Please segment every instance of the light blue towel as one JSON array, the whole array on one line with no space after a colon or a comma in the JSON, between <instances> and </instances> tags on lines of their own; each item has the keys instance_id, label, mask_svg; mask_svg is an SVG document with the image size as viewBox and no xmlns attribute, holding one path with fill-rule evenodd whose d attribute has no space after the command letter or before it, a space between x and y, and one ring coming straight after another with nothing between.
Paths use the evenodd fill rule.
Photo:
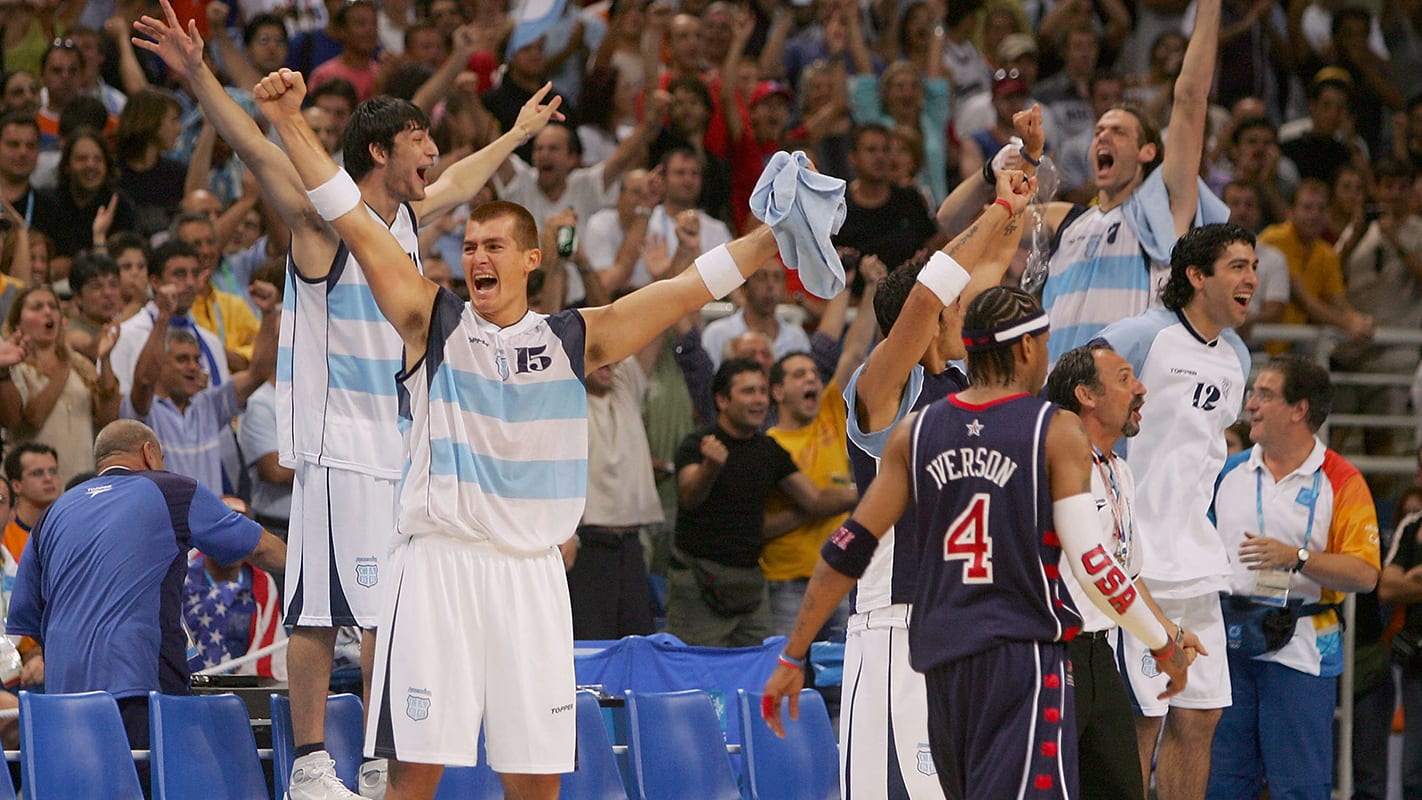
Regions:
<instances>
[{"instance_id":1,"label":"light blue towel","mask_svg":"<svg viewBox=\"0 0 1422 800\"><path fill-rule=\"evenodd\" d=\"M820 298L832 298L845 288L846 280L843 266L831 238L843 224L847 211L844 180L812 171L805 153L778 151L770 158L750 198L750 212L771 228L786 266L799 272L799 277L806 290Z\"/></svg>"},{"instance_id":2,"label":"light blue towel","mask_svg":"<svg viewBox=\"0 0 1422 800\"><path fill-rule=\"evenodd\" d=\"M1177 240L1168 194L1161 169L1156 168L1131 195L1123 206L1123 211L1146 253L1153 261L1170 264L1171 253ZM1194 227L1228 221L1229 209L1202 180L1197 178L1199 197L1193 223Z\"/></svg>"}]
</instances>

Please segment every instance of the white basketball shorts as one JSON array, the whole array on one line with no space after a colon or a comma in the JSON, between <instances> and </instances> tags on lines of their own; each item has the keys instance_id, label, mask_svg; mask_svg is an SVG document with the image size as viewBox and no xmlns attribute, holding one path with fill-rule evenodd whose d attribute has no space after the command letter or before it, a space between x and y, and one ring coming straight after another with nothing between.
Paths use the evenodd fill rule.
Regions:
<instances>
[{"instance_id":1,"label":"white basketball shorts","mask_svg":"<svg viewBox=\"0 0 1422 800\"><path fill-rule=\"evenodd\" d=\"M355 625L365 628L375 627L379 614L382 590L387 579L384 565L395 536L397 481L303 462L296 469L292 498L286 570L286 625L328 627Z\"/></svg>"},{"instance_id":2,"label":"white basketball shorts","mask_svg":"<svg viewBox=\"0 0 1422 800\"><path fill-rule=\"evenodd\" d=\"M910 606L898 604L851 616L847 628L840 726L841 787L844 800L940 800L944 797L928 745L927 698L924 677L910 666L907 621Z\"/></svg>"},{"instance_id":3,"label":"white basketball shorts","mask_svg":"<svg viewBox=\"0 0 1422 800\"><path fill-rule=\"evenodd\" d=\"M477 764L477 736L483 722L488 762L496 772L521 774L567 773L574 768L576 715L571 610L563 564L556 547L530 557L498 551L492 545L437 535L423 535L399 540L390 557L390 590L383 602L366 735L366 755L408 762L464 766Z\"/></svg>"},{"instance_id":4,"label":"white basketball shorts","mask_svg":"<svg viewBox=\"0 0 1422 800\"><path fill-rule=\"evenodd\" d=\"M1162 701L1157 698L1167 687L1168 677L1158 667L1146 646L1128 633L1122 631L1116 646L1117 665L1126 679L1126 689L1136 713L1149 717L1164 717L1169 707L1192 709L1215 709L1228 707L1232 702L1224 623L1218 593L1178 599L1155 598L1166 618L1195 633L1210 656L1199 656L1189 668L1184 692Z\"/></svg>"}]
</instances>

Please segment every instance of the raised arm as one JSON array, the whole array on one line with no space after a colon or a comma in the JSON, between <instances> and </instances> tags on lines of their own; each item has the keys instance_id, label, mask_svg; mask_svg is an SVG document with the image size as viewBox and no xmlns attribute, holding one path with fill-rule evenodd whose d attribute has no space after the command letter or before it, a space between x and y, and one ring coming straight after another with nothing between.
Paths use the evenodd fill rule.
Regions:
<instances>
[{"instance_id":1,"label":"raised arm","mask_svg":"<svg viewBox=\"0 0 1422 800\"><path fill-rule=\"evenodd\" d=\"M702 256L696 269L688 269L671 278L655 282L603 307L586 309L581 312L586 320L586 370L590 372L603 365L614 363L636 352L650 340L684 316L718 297L713 295L702 275L704 271L733 280L730 271L735 269L741 282L779 251L769 227L762 227Z\"/></svg>"},{"instance_id":2,"label":"raised arm","mask_svg":"<svg viewBox=\"0 0 1422 800\"><path fill-rule=\"evenodd\" d=\"M882 430L895 415L908 377L939 332L939 317L944 307L954 301L967 285L985 250L1028 204L1033 184L1019 173L1004 170L998 177L998 198L970 225L940 251L969 274L959 275L953 264L936 256L923 269L886 338L869 356L858 383L858 415L864 428L870 431Z\"/></svg>"},{"instance_id":3,"label":"raised arm","mask_svg":"<svg viewBox=\"0 0 1422 800\"><path fill-rule=\"evenodd\" d=\"M137 414L145 417L150 411L156 385L161 371L169 325L177 305L176 288L171 285L163 285L156 289L153 296L156 312L152 328L135 364L130 390L130 403Z\"/></svg>"},{"instance_id":4,"label":"raised arm","mask_svg":"<svg viewBox=\"0 0 1422 800\"><path fill-rule=\"evenodd\" d=\"M214 35L212 45L219 55L225 72L234 86L251 86L261 79L262 75L251 63L247 57L223 29L231 7L225 3L214 0L205 7L210 32Z\"/></svg>"},{"instance_id":5,"label":"raised arm","mask_svg":"<svg viewBox=\"0 0 1422 800\"><path fill-rule=\"evenodd\" d=\"M275 371L281 313L279 309L280 297L277 287L264 281L253 281L249 289L252 299L262 313L262 322L253 346L252 357L247 369L233 375L233 383L239 406L244 406L248 398L273 375Z\"/></svg>"},{"instance_id":6,"label":"raised arm","mask_svg":"<svg viewBox=\"0 0 1422 800\"><path fill-rule=\"evenodd\" d=\"M657 90L646 94L641 118L631 135L624 139L603 163L603 189L609 189L617 182L625 171L638 166L639 162L645 162L648 149L662 127L662 122L670 105L671 97L666 91Z\"/></svg>"},{"instance_id":7,"label":"raised arm","mask_svg":"<svg viewBox=\"0 0 1422 800\"><path fill-rule=\"evenodd\" d=\"M147 77L138 61L131 42L128 37L129 19L120 14L116 14L104 23L104 30L114 41L119 61L119 73L123 90L126 95L131 95L150 86Z\"/></svg>"},{"instance_id":8,"label":"raised arm","mask_svg":"<svg viewBox=\"0 0 1422 800\"><path fill-rule=\"evenodd\" d=\"M455 30L451 38L451 52L436 72L419 87L411 101L415 105L431 115L437 103L447 96L456 79L465 69L472 54L477 51L478 35L472 25L464 25Z\"/></svg>"},{"instance_id":9,"label":"raised arm","mask_svg":"<svg viewBox=\"0 0 1422 800\"><path fill-rule=\"evenodd\" d=\"M887 268L877 257L870 255L861 259L858 269L864 277L864 288L854 321L850 325L843 341L840 355L830 382L842 390L855 369L864 361L878 331L878 327L874 312L874 299L877 293L878 282L887 275Z\"/></svg>"},{"instance_id":10,"label":"raised arm","mask_svg":"<svg viewBox=\"0 0 1422 800\"><path fill-rule=\"evenodd\" d=\"M292 163L277 145L266 138L254 119L228 96L224 88L203 61L203 42L193 21L183 30L168 0L160 0L166 20L145 16L134 24L134 29L148 38L133 38L133 44L159 56L173 75L184 82L202 107L206 118L260 181L270 202L290 227L293 235L293 256L299 270L309 279L323 278L328 271L338 243L334 235L315 213Z\"/></svg>"},{"instance_id":11,"label":"raised arm","mask_svg":"<svg viewBox=\"0 0 1422 800\"><path fill-rule=\"evenodd\" d=\"M741 138L745 124L740 112L736 88L738 84L737 77L738 66L754 31L755 23L753 16L746 9L737 9L735 16L732 39L721 67L721 103L729 142L736 142Z\"/></svg>"},{"instance_id":12,"label":"raised arm","mask_svg":"<svg viewBox=\"0 0 1422 800\"><path fill-rule=\"evenodd\" d=\"M1206 117L1209 105L1209 95L1216 64L1221 8L1221 0L1198 0L1193 32L1184 55L1181 69L1174 86L1173 102L1167 136L1168 142L1160 168L1166 186L1177 236L1183 235L1192 226L1198 203L1199 172L1206 131Z\"/></svg>"},{"instance_id":13,"label":"raised arm","mask_svg":"<svg viewBox=\"0 0 1422 800\"><path fill-rule=\"evenodd\" d=\"M556 96L545 105L542 101L552 89L552 83L546 83L521 109L513 128L483 148L462 159L442 172L439 178L426 189L425 199L411 203L418 217L429 216L472 199L516 149L537 134L553 119L563 120L563 115L557 111L562 99Z\"/></svg>"},{"instance_id":14,"label":"raised arm","mask_svg":"<svg viewBox=\"0 0 1422 800\"><path fill-rule=\"evenodd\" d=\"M389 230L371 216L361 202L358 188L330 157L301 113L301 105L307 91L301 73L284 68L267 76L253 90L262 114L271 122L286 145L305 190L324 189L326 216L341 214L330 223L359 262L381 312L399 333L405 345L407 367L423 357L437 286L421 275ZM334 178L341 179L330 186L326 184Z\"/></svg>"}]
</instances>

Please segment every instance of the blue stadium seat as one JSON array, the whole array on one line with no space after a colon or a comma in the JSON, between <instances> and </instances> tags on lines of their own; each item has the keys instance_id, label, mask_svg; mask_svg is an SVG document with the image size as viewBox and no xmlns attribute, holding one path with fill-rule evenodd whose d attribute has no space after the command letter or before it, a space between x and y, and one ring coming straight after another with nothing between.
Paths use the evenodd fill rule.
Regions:
<instances>
[{"instance_id":1,"label":"blue stadium seat","mask_svg":"<svg viewBox=\"0 0 1422 800\"><path fill-rule=\"evenodd\" d=\"M0 800L16 800L16 793L9 769L0 769Z\"/></svg>"},{"instance_id":2,"label":"blue stadium seat","mask_svg":"<svg viewBox=\"0 0 1422 800\"><path fill-rule=\"evenodd\" d=\"M740 794L727 753L724 739L710 696L699 690L659 693L642 693L626 690L626 697L630 739L628 752L635 788L643 800L739 800Z\"/></svg>"},{"instance_id":3,"label":"blue stadium seat","mask_svg":"<svg viewBox=\"0 0 1422 800\"><path fill-rule=\"evenodd\" d=\"M838 773L838 752L832 725L823 699L817 691L806 689L799 696L799 720L789 720L787 707L782 707L782 716L787 738L778 738L762 720L760 713L761 695L743 690L738 691L742 732L744 785L749 788L751 800L838 800L840 796Z\"/></svg>"},{"instance_id":4,"label":"blue stadium seat","mask_svg":"<svg viewBox=\"0 0 1422 800\"><path fill-rule=\"evenodd\" d=\"M360 698L350 694L340 694L327 697L324 738L327 750L336 763L337 777L352 791L356 791L359 769L362 762L363 724L363 710ZM293 762L295 749L289 699L286 695L271 694L271 703L274 782L278 799L285 796Z\"/></svg>"},{"instance_id":5,"label":"blue stadium seat","mask_svg":"<svg viewBox=\"0 0 1422 800\"><path fill-rule=\"evenodd\" d=\"M22 690L19 697L22 779L27 797L48 800L88 800L101 797L113 800L144 800L117 703L112 696L104 692L73 694L36 694Z\"/></svg>"},{"instance_id":6,"label":"blue stadium seat","mask_svg":"<svg viewBox=\"0 0 1422 800\"><path fill-rule=\"evenodd\" d=\"M582 691L577 693L576 703L577 725L577 770L563 775L560 796L566 800L626 800L627 794L597 698L592 692Z\"/></svg>"},{"instance_id":7,"label":"blue stadium seat","mask_svg":"<svg viewBox=\"0 0 1422 800\"><path fill-rule=\"evenodd\" d=\"M149 692L151 757L154 795L159 800L205 797L214 800L265 800L269 794L245 705L236 695L180 696Z\"/></svg>"}]
</instances>

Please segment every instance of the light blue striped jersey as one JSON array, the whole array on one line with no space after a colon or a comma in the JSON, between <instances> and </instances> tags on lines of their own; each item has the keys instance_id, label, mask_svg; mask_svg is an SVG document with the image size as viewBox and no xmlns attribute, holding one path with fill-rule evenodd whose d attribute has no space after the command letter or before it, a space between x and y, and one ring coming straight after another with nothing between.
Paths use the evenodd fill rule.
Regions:
<instances>
[{"instance_id":1,"label":"light blue striped jersey","mask_svg":"<svg viewBox=\"0 0 1422 800\"><path fill-rule=\"evenodd\" d=\"M541 552L568 539L574 532L584 508L587 488L588 406L584 378L585 323L574 309L550 316L529 312L514 325L502 328L478 316L470 306L446 289L440 289L434 305L426 351L420 361L399 376L400 407L409 459L400 494L399 535L409 536L433 533L477 541L489 541L502 549L524 553Z\"/></svg>"},{"instance_id":2,"label":"light blue striped jersey","mask_svg":"<svg viewBox=\"0 0 1422 800\"><path fill-rule=\"evenodd\" d=\"M1059 226L1043 295L1043 307L1048 311L1052 332L1048 345L1049 361L1054 364L1063 353L1090 342L1105 325L1160 306L1158 293L1168 278L1171 255L1177 240L1169 188L1165 184L1163 171L1155 168L1121 205L1105 213L1098 207L1075 206ZM1191 227L1227 221L1229 208L1197 177L1197 201Z\"/></svg>"},{"instance_id":3,"label":"light blue striped jersey","mask_svg":"<svg viewBox=\"0 0 1422 800\"><path fill-rule=\"evenodd\" d=\"M327 276L312 281L303 277L288 256L278 356L276 397L280 463L291 468L303 461L389 479L399 478L404 461L399 427L396 376L403 364L401 338L381 314L361 268L344 243L340 244ZM418 226L412 207L402 203L389 230L414 263L419 266Z\"/></svg>"},{"instance_id":4,"label":"light blue striped jersey","mask_svg":"<svg viewBox=\"0 0 1422 800\"><path fill-rule=\"evenodd\" d=\"M1138 314L1155 305L1158 291L1169 275L1169 265L1151 260L1145 253L1121 206L1105 211L1094 206L1074 209L1061 225L1041 301L1049 316L1051 335L1048 341L1049 359L1054 364L1065 352L1092 341L1107 324Z\"/></svg>"}]
</instances>

